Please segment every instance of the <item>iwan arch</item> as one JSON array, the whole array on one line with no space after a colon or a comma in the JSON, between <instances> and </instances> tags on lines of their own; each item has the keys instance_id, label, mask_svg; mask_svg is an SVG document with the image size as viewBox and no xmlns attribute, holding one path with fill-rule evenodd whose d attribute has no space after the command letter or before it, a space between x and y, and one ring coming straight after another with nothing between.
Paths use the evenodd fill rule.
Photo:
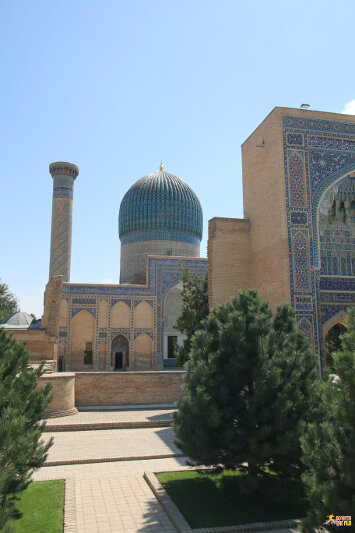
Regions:
<instances>
[{"instance_id":1,"label":"iwan arch","mask_svg":"<svg viewBox=\"0 0 355 533\"><path fill-rule=\"evenodd\" d=\"M347 308L355 303L355 116L285 108L275 108L242 145L244 219L215 218L209 221L208 259L209 263L209 297L211 306L222 302L243 288L253 287L275 308L280 302L288 302L294 307L298 326L304 333L320 357L320 367L325 364L324 340L328 331L336 324L343 324Z\"/></svg>"}]
</instances>

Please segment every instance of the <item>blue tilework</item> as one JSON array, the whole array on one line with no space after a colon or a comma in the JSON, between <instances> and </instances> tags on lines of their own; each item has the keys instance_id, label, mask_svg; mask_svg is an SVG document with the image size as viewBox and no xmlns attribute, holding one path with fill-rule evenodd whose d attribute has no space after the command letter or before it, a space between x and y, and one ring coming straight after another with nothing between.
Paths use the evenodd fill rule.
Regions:
<instances>
[{"instance_id":1,"label":"blue tilework","mask_svg":"<svg viewBox=\"0 0 355 533\"><path fill-rule=\"evenodd\" d=\"M96 319L96 309L94 308L73 308L72 311L72 318L77 314L82 311L86 311L89 313Z\"/></svg>"},{"instance_id":2,"label":"blue tilework","mask_svg":"<svg viewBox=\"0 0 355 533\"><path fill-rule=\"evenodd\" d=\"M323 275L320 279L320 289L323 290L346 291L355 291L355 278L353 277L346 278L330 277L323 277Z\"/></svg>"},{"instance_id":3,"label":"blue tilework","mask_svg":"<svg viewBox=\"0 0 355 533\"><path fill-rule=\"evenodd\" d=\"M303 224L303 225L307 224L307 213L303 212L291 212L290 219L292 224Z\"/></svg>"},{"instance_id":4,"label":"blue tilework","mask_svg":"<svg viewBox=\"0 0 355 533\"><path fill-rule=\"evenodd\" d=\"M284 160L289 249L291 305L296 308L296 321L318 354L320 349L320 329L327 320L354 301L348 291L354 291L354 277L344 277L341 272L349 273L348 263L340 261L331 268L337 268L338 276L323 276L319 269L318 209L325 192L340 179L355 170L355 123L283 115ZM322 292L321 290L332 291L332 295ZM328 243L325 236L325 250Z\"/></svg>"},{"instance_id":5,"label":"blue tilework","mask_svg":"<svg viewBox=\"0 0 355 533\"><path fill-rule=\"evenodd\" d=\"M190 234L185 231L170 231L163 228L162 229L137 231L126 234L121 237L121 245L133 242L149 241L160 240L170 241L185 242L190 243L196 245L200 245L200 238Z\"/></svg>"},{"instance_id":6,"label":"blue tilework","mask_svg":"<svg viewBox=\"0 0 355 533\"><path fill-rule=\"evenodd\" d=\"M70 177L55 176L53 179L53 198L62 198L73 199L74 178Z\"/></svg>"},{"instance_id":7,"label":"blue tilework","mask_svg":"<svg viewBox=\"0 0 355 533\"><path fill-rule=\"evenodd\" d=\"M316 131L324 132L347 133L345 134L355 135L355 122L348 122L338 121L323 119L307 118L295 116L287 115L283 115L283 124L284 128L295 128L298 130L307 130L310 132ZM298 131L295 133L299 133Z\"/></svg>"},{"instance_id":8,"label":"blue tilework","mask_svg":"<svg viewBox=\"0 0 355 533\"><path fill-rule=\"evenodd\" d=\"M208 268L207 259L201 258L160 258L148 257L148 278L147 285L143 286L125 285L90 285L63 283L62 288L63 297L76 298L89 294L95 296L118 296L112 301L125 301L128 305L132 296L141 298L136 302L145 301L151 305L153 301L144 299L148 296L157 296L157 328L156 332L157 344L157 351L154 363L161 364L162 360L163 346L162 331L163 333L162 314L162 305L166 294L174 285L180 281L179 264L190 269L193 276L204 276ZM112 330L112 338L121 332L129 338L130 330ZM93 313L95 309L87 309L87 311ZM76 313L83 309L76 309Z\"/></svg>"},{"instance_id":9,"label":"blue tilework","mask_svg":"<svg viewBox=\"0 0 355 533\"><path fill-rule=\"evenodd\" d=\"M129 308L131 305L131 300L129 299L119 298L121 299L112 299L111 303L111 307L113 307L116 303L121 302L125 303Z\"/></svg>"},{"instance_id":10,"label":"blue tilework","mask_svg":"<svg viewBox=\"0 0 355 533\"><path fill-rule=\"evenodd\" d=\"M339 303L354 304L355 306L355 292L336 292L328 291L330 292L324 291L320 291L320 300L323 304L323 302L332 303Z\"/></svg>"},{"instance_id":11,"label":"blue tilework","mask_svg":"<svg viewBox=\"0 0 355 533\"><path fill-rule=\"evenodd\" d=\"M73 298L72 300L72 304L94 304L96 303L96 299L94 298Z\"/></svg>"},{"instance_id":12,"label":"blue tilework","mask_svg":"<svg viewBox=\"0 0 355 533\"><path fill-rule=\"evenodd\" d=\"M322 305L321 308L321 323L324 324L331 318L335 315L341 311L347 311L349 307L349 305Z\"/></svg>"},{"instance_id":13,"label":"blue tilework","mask_svg":"<svg viewBox=\"0 0 355 533\"><path fill-rule=\"evenodd\" d=\"M119 234L121 241L124 237L126 242L131 242L140 236L142 232L156 232L155 239L162 240L162 235L164 231L191 236L201 240L202 236L202 210L199 200L191 187L179 178L162 170L143 177L132 186L125 195L121 203L119 213ZM129 235L132 240L128 241Z\"/></svg>"},{"instance_id":14,"label":"blue tilework","mask_svg":"<svg viewBox=\"0 0 355 533\"><path fill-rule=\"evenodd\" d=\"M154 336L154 334L152 330L138 330L140 331L135 330L134 335L134 340L142 334L144 334L148 336L153 340Z\"/></svg>"},{"instance_id":15,"label":"blue tilework","mask_svg":"<svg viewBox=\"0 0 355 533\"><path fill-rule=\"evenodd\" d=\"M297 324L298 328L302 331L310 344L312 345L314 344L313 331L313 316L309 315L307 315L303 316L297 317Z\"/></svg>"}]
</instances>

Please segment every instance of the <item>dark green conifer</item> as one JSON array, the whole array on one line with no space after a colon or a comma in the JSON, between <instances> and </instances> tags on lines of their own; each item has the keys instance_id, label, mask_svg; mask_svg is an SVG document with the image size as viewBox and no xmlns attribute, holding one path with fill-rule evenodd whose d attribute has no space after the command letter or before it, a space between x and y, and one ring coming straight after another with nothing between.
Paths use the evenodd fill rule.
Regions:
<instances>
[{"instance_id":1,"label":"dark green conifer","mask_svg":"<svg viewBox=\"0 0 355 533\"><path fill-rule=\"evenodd\" d=\"M182 346L175 346L175 353L178 365L183 366L189 358L191 347L191 340L194 334L201 326L202 321L208 316L209 310L208 303L207 274L204 276L193 276L188 268L180 266L180 277L183 286L181 294L183 304L181 314L173 327L186 336Z\"/></svg>"},{"instance_id":2,"label":"dark green conifer","mask_svg":"<svg viewBox=\"0 0 355 533\"><path fill-rule=\"evenodd\" d=\"M309 515L303 526L303 531L313 531L315 527L322 525L330 514L337 516L352 516L353 523L355 519L355 306L349 311L347 331L342 335L342 347L340 351L333 353L333 374L325 378L323 384L323 400L327 409L328 419L322 423L315 421L307 426L307 430L301 441L303 453L302 459L308 470L302 475L311 504ZM346 530L354 530L353 524L352 529L348 526ZM331 525L325 527L331 530Z\"/></svg>"},{"instance_id":3,"label":"dark green conifer","mask_svg":"<svg viewBox=\"0 0 355 533\"><path fill-rule=\"evenodd\" d=\"M30 482L33 471L41 466L45 460L51 441L46 444L40 441L45 425L41 420L42 415L50 400L50 387L49 383L42 389L37 389L37 379L43 372L41 367L35 370L28 366L28 354L24 343L20 343L0 328L0 531L4 529L9 518L18 516L16 505L17 495L27 487Z\"/></svg>"},{"instance_id":4,"label":"dark green conifer","mask_svg":"<svg viewBox=\"0 0 355 533\"><path fill-rule=\"evenodd\" d=\"M307 421L318 415L316 358L304 336L296 327L293 310L286 305L279 307L274 317L267 303L261 302L255 290L240 291L239 296L213 310L211 314L203 323L203 330L197 332L192 341L191 357L186 367L185 397L179 404L174 426L179 446L183 452L198 464L217 467L245 469L250 475L251 485L258 484L259 475L265 475L265 465L284 477L299 475L301 470L299 438Z\"/></svg>"}]
</instances>

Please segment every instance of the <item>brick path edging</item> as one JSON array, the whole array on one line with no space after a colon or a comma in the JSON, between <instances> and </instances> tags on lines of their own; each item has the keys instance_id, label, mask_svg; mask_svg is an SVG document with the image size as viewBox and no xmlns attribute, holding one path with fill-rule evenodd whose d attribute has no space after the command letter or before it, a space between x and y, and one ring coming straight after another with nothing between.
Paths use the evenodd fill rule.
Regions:
<instances>
[{"instance_id":1,"label":"brick path edging","mask_svg":"<svg viewBox=\"0 0 355 533\"><path fill-rule=\"evenodd\" d=\"M67 432L76 431L103 430L112 429L126 429L147 428L172 427L172 421L164 420L157 420L155 421L143 421L123 422L125 421L117 422L86 423L69 424L71 423L66 424L46 425L45 430L47 432L58 432L69 431Z\"/></svg>"},{"instance_id":2,"label":"brick path edging","mask_svg":"<svg viewBox=\"0 0 355 533\"><path fill-rule=\"evenodd\" d=\"M77 533L76 504L75 480L69 478L64 480L65 484L64 501L64 522L63 533Z\"/></svg>"},{"instance_id":3,"label":"brick path edging","mask_svg":"<svg viewBox=\"0 0 355 533\"><path fill-rule=\"evenodd\" d=\"M296 528L303 520L297 519L283 520L277 521L252 523L233 526L218 527L212 528L202 528L192 529L187 522L175 504L165 490L153 472L144 472L144 477L156 497L166 512L179 533L245 533L255 531L265 531L277 529Z\"/></svg>"},{"instance_id":4,"label":"brick path edging","mask_svg":"<svg viewBox=\"0 0 355 533\"><path fill-rule=\"evenodd\" d=\"M142 456L131 456L101 457L82 459L68 459L47 461L43 463L42 467L62 466L67 465L88 464L108 462L138 461L144 460L157 459L161 459L177 457L184 457L184 453L167 453L165 454L153 454Z\"/></svg>"}]
</instances>

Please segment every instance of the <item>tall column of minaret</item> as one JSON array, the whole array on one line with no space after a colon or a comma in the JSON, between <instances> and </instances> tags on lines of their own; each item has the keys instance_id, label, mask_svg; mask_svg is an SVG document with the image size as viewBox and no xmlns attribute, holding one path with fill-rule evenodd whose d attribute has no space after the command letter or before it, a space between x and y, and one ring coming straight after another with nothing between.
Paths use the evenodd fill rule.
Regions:
<instances>
[{"instance_id":1,"label":"tall column of minaret","mask_svg":"<svg viewBox=\"0 0 355 533\"><path fill-rule=\"evenodd\" d=\"M49 165L49 171L53 179L52 223L51 226L51 247L50 256L49 279L55 276L63 275L63 281L70 281L71 246L72 234L72 212L74 181L79 173L79 169L76 165L65 162L54 162Z\"/></svg>"}]
</instances>

